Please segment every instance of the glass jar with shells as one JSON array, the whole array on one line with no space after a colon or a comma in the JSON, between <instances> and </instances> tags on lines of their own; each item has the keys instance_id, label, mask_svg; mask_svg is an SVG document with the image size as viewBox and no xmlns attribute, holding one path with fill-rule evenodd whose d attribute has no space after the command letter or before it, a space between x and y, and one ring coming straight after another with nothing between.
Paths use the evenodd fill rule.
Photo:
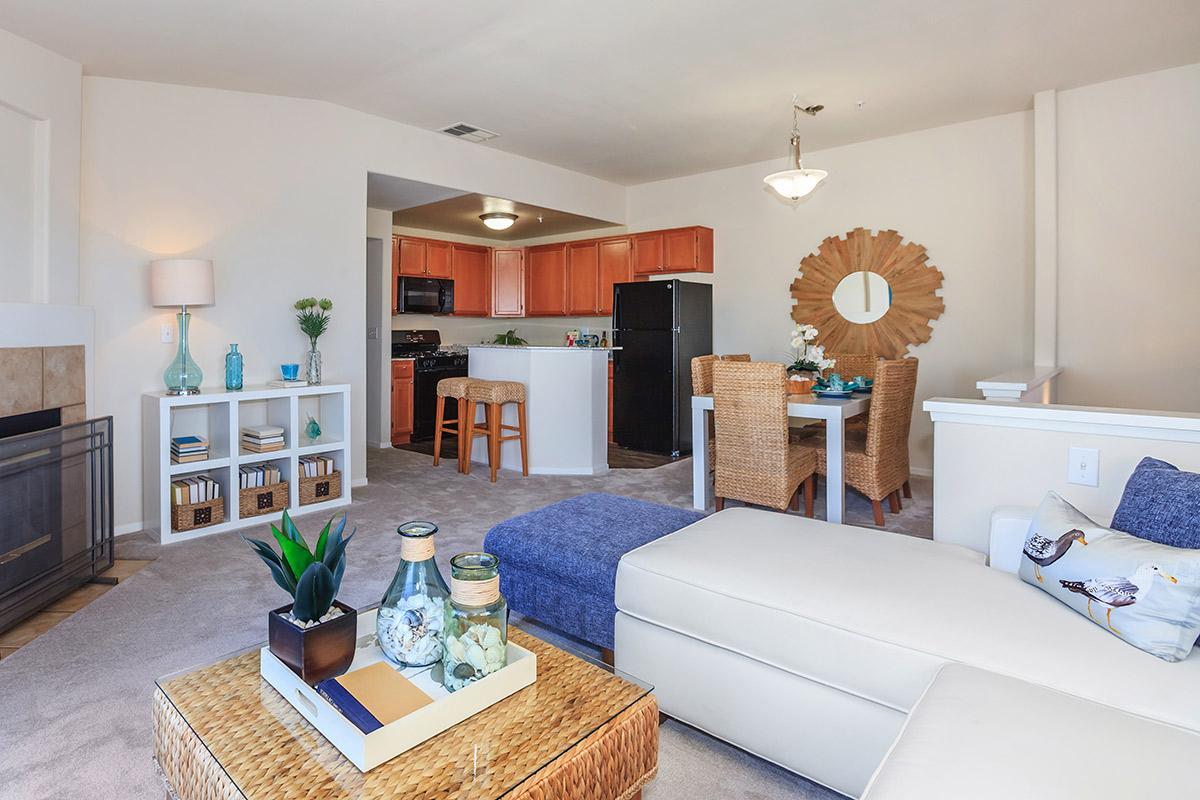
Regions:
<instances>
[{"instance_id":1,"label":"glass jar with shells","mask_svg":"<svg viewBox=\"0 0 1200 800\"><path fill-rule=\"evenodd\" d=\"M446 604L443 664L443 684L447 690L453 692L506 666L507 618L507 605L499 589L499 558L489 553L462 553L451 559L451 595Z\"/></svg>"},{"instance_id":2,"label":"glass jar with shells","mask_svg":"<svg viewBox=\"0 0 1200 800\"><path fill-rule=\"evenodd\" d=\"M380 605L377 618L377 635L379 646L388 659L403 667L429 666L440 661L443 654L443 634L446 603L450 593L435 561L434 535L439 531L434 523L422 521L403 523L396 529L401 538L401 561Z\"/></svg>"}]
</instances>

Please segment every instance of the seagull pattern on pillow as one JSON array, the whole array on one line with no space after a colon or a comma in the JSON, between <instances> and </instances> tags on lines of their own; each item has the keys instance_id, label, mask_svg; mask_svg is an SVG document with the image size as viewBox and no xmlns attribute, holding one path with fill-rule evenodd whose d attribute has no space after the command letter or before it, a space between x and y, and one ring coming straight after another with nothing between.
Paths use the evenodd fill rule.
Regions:
<instances>
[{"instance_id":1,"label":"seagull pattern on pillow","mask_svg":"<svg viewBox=\"0 0 1200 800\"><path fill-rule=\"evenodd\" d=\"M1059 580L1061 586L1071 592L1083 595L1087 598L1088 616L1098 623L1092 612L1092 602L1095 601L1107 607L1107 626L1114 634L1123 635L1112 625L1112 613L1114 609L1132 605L1137 602L1139 595L1144 597L1154 585L1154 577L1160 577L1176 585L1179 581L1155 564L1144 563L1137 568L1131 577L1094 578L1082 581Z\"/></svg>"}]
</instances>

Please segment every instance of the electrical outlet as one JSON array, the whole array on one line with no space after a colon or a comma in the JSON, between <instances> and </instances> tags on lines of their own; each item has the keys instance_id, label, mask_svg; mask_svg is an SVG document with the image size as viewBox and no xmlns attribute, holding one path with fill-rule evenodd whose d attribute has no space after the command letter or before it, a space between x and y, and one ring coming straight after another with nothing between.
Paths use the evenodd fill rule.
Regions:
<instances>
[{"instance_id":1,"label":"electrical outlet","mask_svg":"<svg viewBox=\"0 0 1200 800\"><path fill-rule=\"evenodd\" d=\"M174 343L175 339L175 327L169 324L160 324L160 343Z\"/></svg>"},{"instance_id":2,"label":"electrical outlet","mask_svg":"<svg viewBox=\"0 0 1200 800\"><path fill-rule=\"evenodd\" d=\"M368 328L367 335L367 340L378 340L379 336L379 327L373 326Z\"/></svg>"},{"instance_id":3,"label":"electrical outlet","mask_svg":"<svg viewBox=\"0 0 1200 800\"><path fill-rule=\"evenodd\" d=\"M1098 471L1099 453L1098 449L1091 448L1069 447L1067 482L1073 484L1094 487L1098 487Z\"/></svg>"}]
</instances>

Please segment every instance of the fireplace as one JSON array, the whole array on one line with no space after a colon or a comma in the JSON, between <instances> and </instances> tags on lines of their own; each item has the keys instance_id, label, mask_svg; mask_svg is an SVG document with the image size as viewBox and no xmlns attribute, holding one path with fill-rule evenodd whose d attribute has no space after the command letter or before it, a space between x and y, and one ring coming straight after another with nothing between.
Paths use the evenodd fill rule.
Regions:
<instances>
[{"instance_id":1,"label":"fireplace","mask_svg":"<svg viewBox=\"0 0 1200 800\"><path fill-rule=\"evenodd\" d=\"M0 349L0 632L90 580L105 580L100 574L113 564L112 481L112 417L84 421L82 386L82 347Z\"/></svg>"}]
</instances>

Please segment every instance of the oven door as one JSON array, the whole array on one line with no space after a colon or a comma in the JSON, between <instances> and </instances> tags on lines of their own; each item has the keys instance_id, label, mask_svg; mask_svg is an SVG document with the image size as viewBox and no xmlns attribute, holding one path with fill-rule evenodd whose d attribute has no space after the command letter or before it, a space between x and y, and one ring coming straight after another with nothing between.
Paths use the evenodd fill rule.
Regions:
<instances>
[{"instance_id":1,"label":"oven door","mask_svg":"<svg viewBox=\"0 0 1200 800\"><path fill-rule=\"evenodd\" d=\"M414 394L413 401L414 409L411 441L416 442L434 439L435 429L437 398L436 391L437 383L444 378L467 376L468 370L466 366L445 365L427 369L416 369L414 376ZM449 398L445 404L444 419L447 423L457 419L457 402Z\"/></svg>"},{"instance_id":2,"label":"oven door","mask_svg":"<svg viewBox=\"0 0 1200 800\"><path fill-rule=\"evenodd\" d=\"M404 313L447 314L454 313L453 280L446 280L398 276L397 295L399 302L399 312Z\"/></svg>"}]
</instances>

